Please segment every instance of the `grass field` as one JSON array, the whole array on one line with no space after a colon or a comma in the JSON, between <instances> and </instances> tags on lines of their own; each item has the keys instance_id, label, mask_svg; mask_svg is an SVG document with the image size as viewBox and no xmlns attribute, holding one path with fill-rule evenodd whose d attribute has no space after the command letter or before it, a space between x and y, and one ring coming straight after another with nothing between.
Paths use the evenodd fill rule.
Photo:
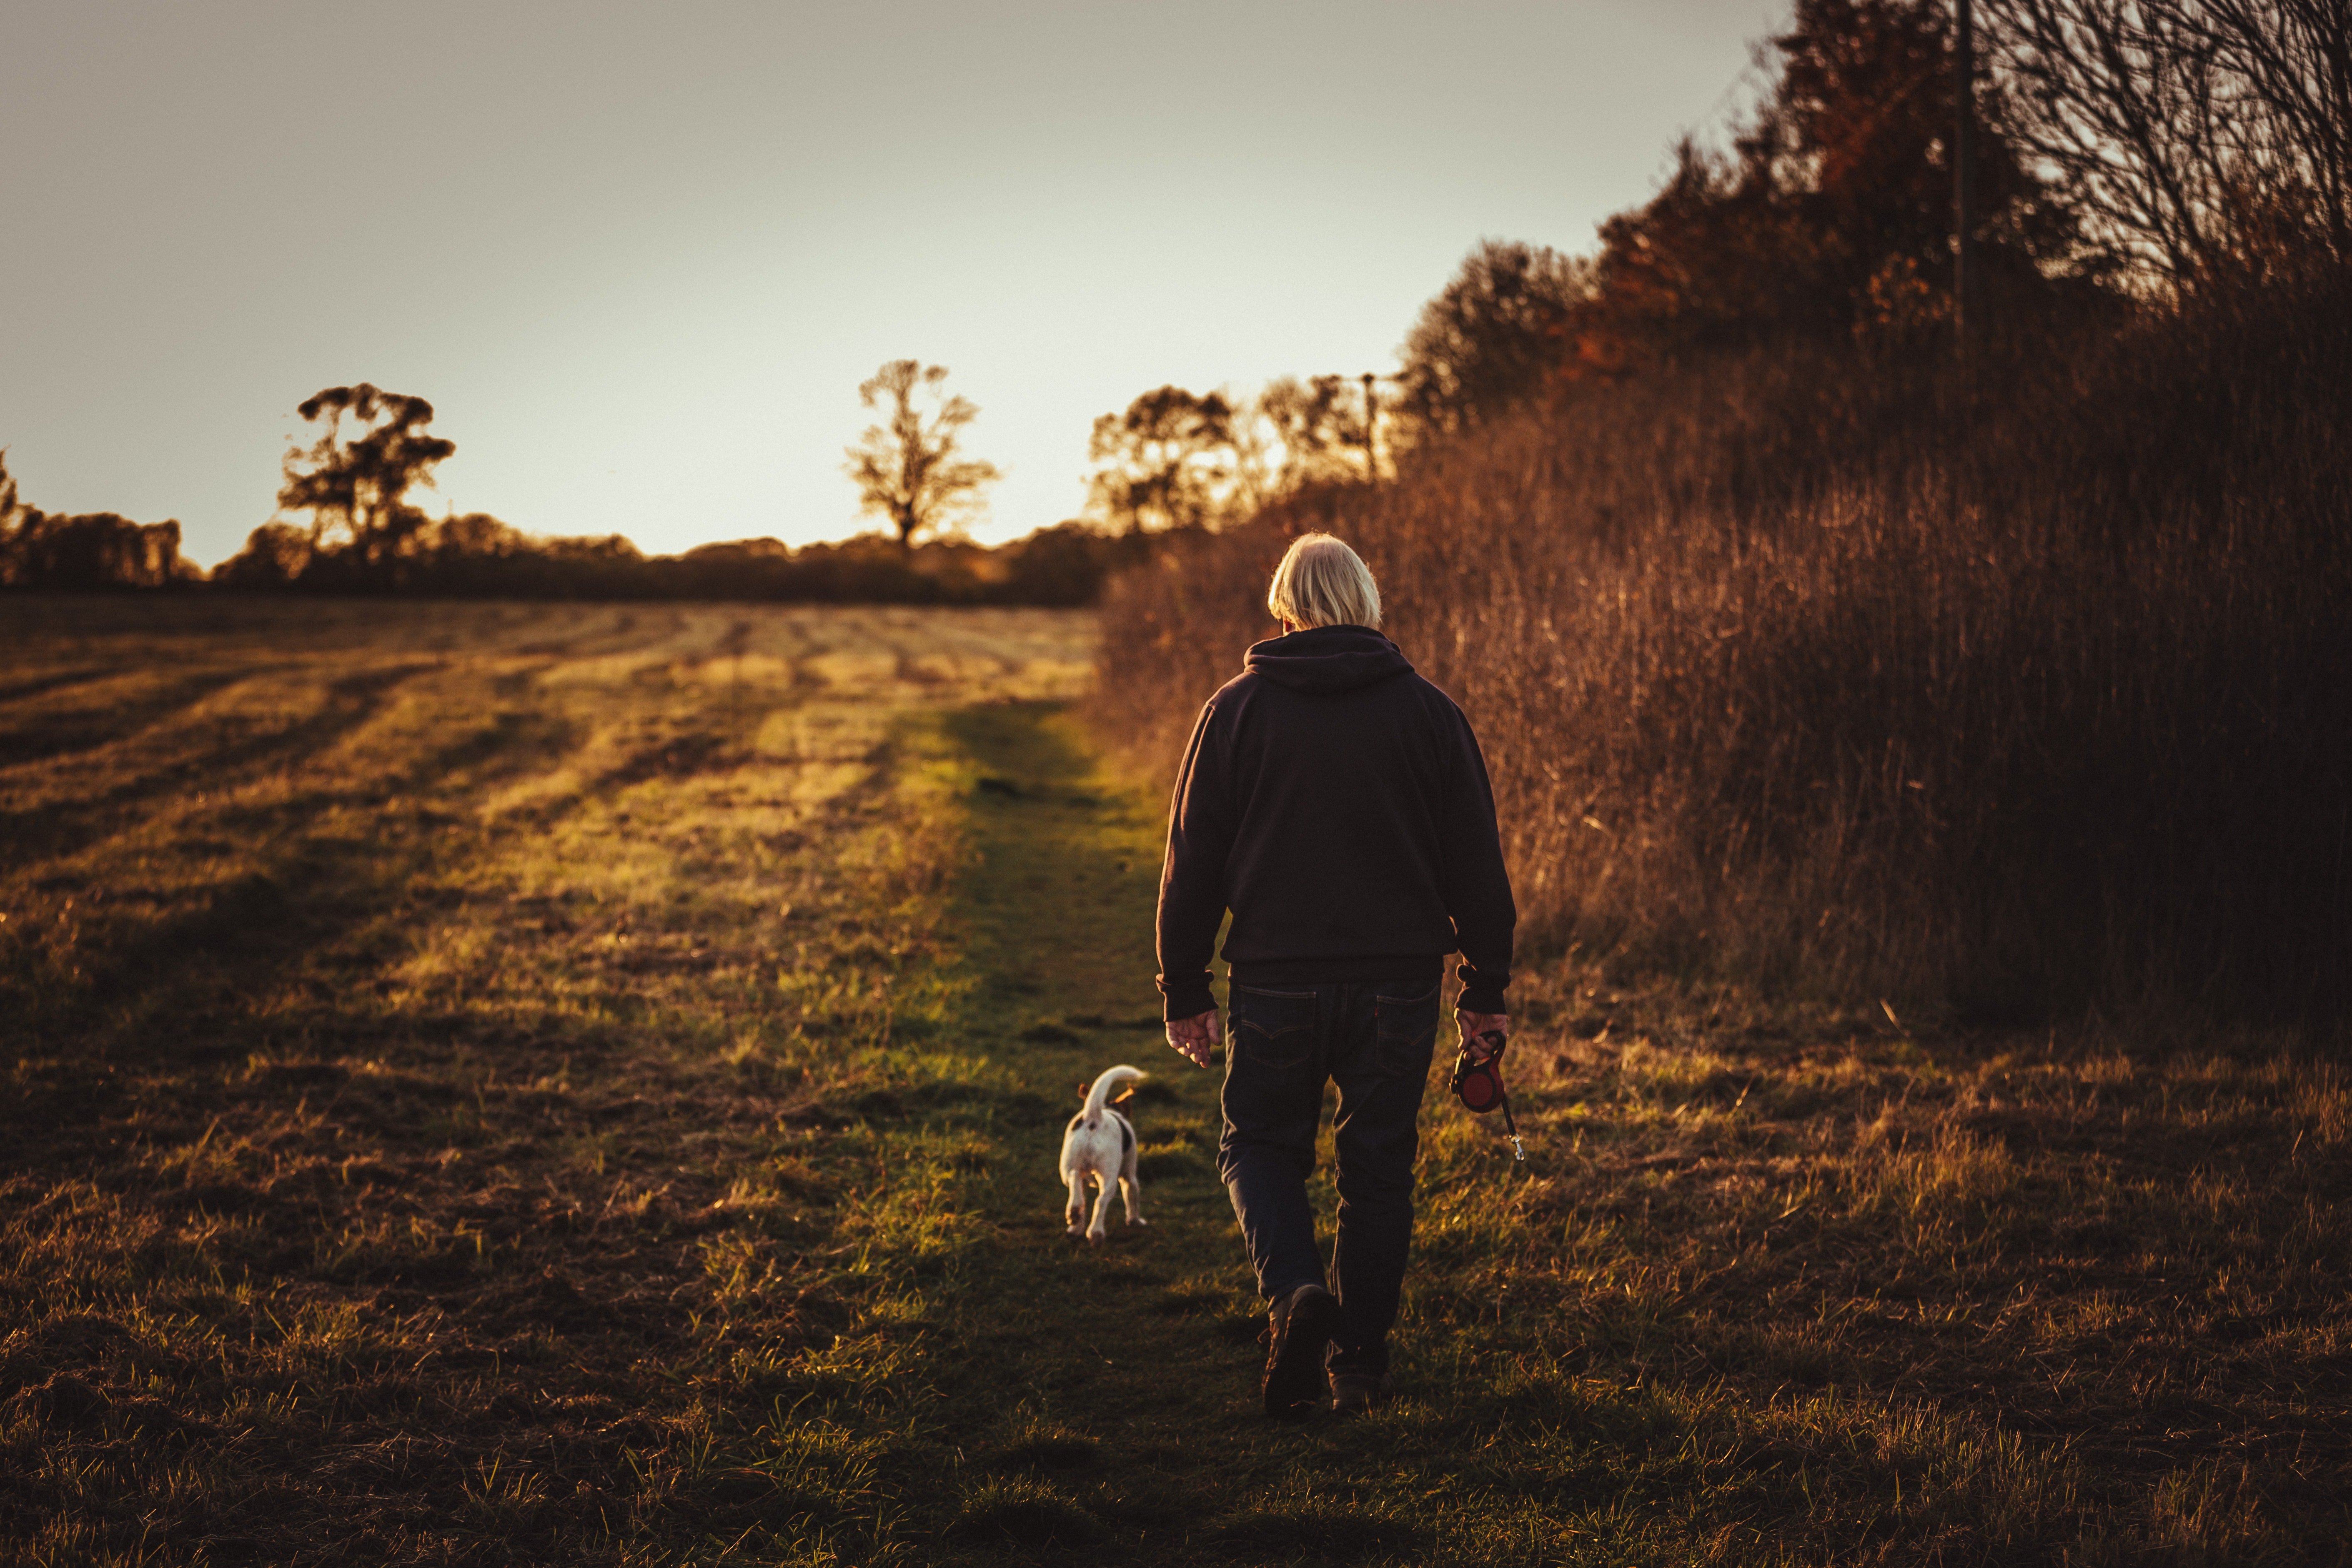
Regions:
<instances>
[{"instance_id":1,"label":"grass field","mask_svg":"<svg viewBox=\"0 0 2352 1568\"><path fill-rule=\"evenodd\" d=\"M1150 946L1160 806L1109 775L1062 705L1086 683L1094 628L1076 613L19 600L0 600L0 1561L50 1563L1304 1562L1487 1563L2343 1562L2352 1529L2351 1084L2286 1038L1916 1036L1880 1008L1763 1007L1732 992L1617 988L1554 954L1515 990L1528 1173L1433 1086L1396 1403L1367 1420L1276 1426L1255 1415L1255 1309L1213 1163L1216 1085L1159 1045ZM1053 1155L1076 1081L1122 1059L1155 1073L1138 1100L1148 1226L1090 1251L1063 1238Z\"/></svg>"}]
</instances>

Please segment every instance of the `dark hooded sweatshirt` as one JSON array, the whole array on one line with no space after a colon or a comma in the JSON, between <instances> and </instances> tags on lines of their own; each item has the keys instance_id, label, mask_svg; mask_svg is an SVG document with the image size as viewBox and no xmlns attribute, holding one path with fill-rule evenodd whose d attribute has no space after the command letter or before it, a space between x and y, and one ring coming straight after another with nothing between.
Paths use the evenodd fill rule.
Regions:
<instances>
[{"instance_id":1,"label":"dark hooded sweatshirt","mask_svg":"<svg viewBox=\"0 0 2352 1568\"><path fill-rule=\"evenodd\" d=\"M1195 725L1173 797L1158 917L1160 982L1169 1019L1194 1016L1213 1007L1208 968L1224 911L1234 917L1223 948L1235 984L1263 985L1343 981L1435 981L1449 952L1462 952L1463 1009L1503 1013L1517 915L1502 857L1490 784L1476 740L1457 704L1418 675L1391 641L1363 626L1339 626L1307 629L1253 646L1244 671L1212 696Z\"/></svg>"}]
</instances>

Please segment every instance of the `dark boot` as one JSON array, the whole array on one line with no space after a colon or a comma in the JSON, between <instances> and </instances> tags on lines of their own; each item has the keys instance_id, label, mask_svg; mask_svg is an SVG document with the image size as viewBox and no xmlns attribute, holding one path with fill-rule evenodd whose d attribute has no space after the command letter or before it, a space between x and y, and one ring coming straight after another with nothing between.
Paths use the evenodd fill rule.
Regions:
<instances>
[{"instance_id":1,"label":"dark boot","mask_svg":"<svg viewBox=\"0 0 2352 1568\"><path fill-rule=\"evenodd\" d=\"M1326 1390L1325 1357L1338 1314L1338 1300L1320 1284L1307 1284L1275 1303L1269 1311L1269 1352L1262 1385L1266 1414L1285 1418L1310 1414L1322 1405Z\"/></svg>"},{"instance_id":2,"label":"dark boot","mask_svg":"<svg viewBox=\"0 0 2352 1568\"><path fill-rule=\"evenodd\" d=\"M1361 1414L1386 1401L1391 1392L1390 1378L1384 1373L1333 1371L1328 1376L1333 1413L1344 1415Z\"/></svg>"}]
</instances>

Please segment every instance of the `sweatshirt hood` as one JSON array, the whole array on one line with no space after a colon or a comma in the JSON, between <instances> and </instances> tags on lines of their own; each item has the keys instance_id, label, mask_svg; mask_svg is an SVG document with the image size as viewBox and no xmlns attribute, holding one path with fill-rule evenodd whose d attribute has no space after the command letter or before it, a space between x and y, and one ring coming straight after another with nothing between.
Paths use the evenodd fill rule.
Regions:
<instances>
[{"instance_id":1,"label":"sweatshirt hood","mask_svg":"<svg viewBox=\"0 0 2352 1568\"><path fill-rule=\"evenodd\" d=\"M1305 629L1257 643L1249 649L1244 668L1287 689L1315 695L1342 694L1413 669L1396 645L1376 631L1355 626L1334 626Z\"/></svg>"}]
</instances>

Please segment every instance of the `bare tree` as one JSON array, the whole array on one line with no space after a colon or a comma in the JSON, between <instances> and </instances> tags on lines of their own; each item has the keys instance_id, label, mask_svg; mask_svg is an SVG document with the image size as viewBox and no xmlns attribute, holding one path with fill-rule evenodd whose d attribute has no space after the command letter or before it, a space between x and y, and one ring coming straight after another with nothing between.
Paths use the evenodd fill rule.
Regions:
<instances>
[{"instance_id":1,"label":"bare tree","mask_svg":"<svg viewBox=\"0 0 2352 1568\"><path fill-rule=\"evenodd\" d=\"M2262 188L2273 192L2325 241L2336 261L2352 261L2352 6L2344 0L2204 0L2220 56L2263 112L2248 119L2252 134L2244 150L2251 165L2263 171Z\"/></svg>"},{"instance_id":2,"label":"bare tree","mask_svg":"<svg viewBox=\"0 0 2352 1568\"><path fill-rule=\"evenodd\" d=\"M859 488L862 511L886 517L896 530L901 547L910 547L919 532L950 532L982 509L982 489L1002 477L992 463L960 457L961 436L980 411L968 398L943 393L947 368L907 359L885 363L858 390L865 406L883 409L886 422L867 427L857 444L846 448L845 470ZM932 405L928 418L919 405L919 396Z\"/></svg>"},{"instance_id":3,"label":"bare tree","mask_svg":"<svg viewBox=\"0 0 2352 1568\"><path fill-rule=\"evenodd\" d=\"M2179 288L2240 263L2264 262L2288 251L2352 254L2352 7L2343 0L1983 0L1993 68L2003 81L2011 136L2056 176L2063 192L2122 263Z\"/></svg>"}]
</instances>

